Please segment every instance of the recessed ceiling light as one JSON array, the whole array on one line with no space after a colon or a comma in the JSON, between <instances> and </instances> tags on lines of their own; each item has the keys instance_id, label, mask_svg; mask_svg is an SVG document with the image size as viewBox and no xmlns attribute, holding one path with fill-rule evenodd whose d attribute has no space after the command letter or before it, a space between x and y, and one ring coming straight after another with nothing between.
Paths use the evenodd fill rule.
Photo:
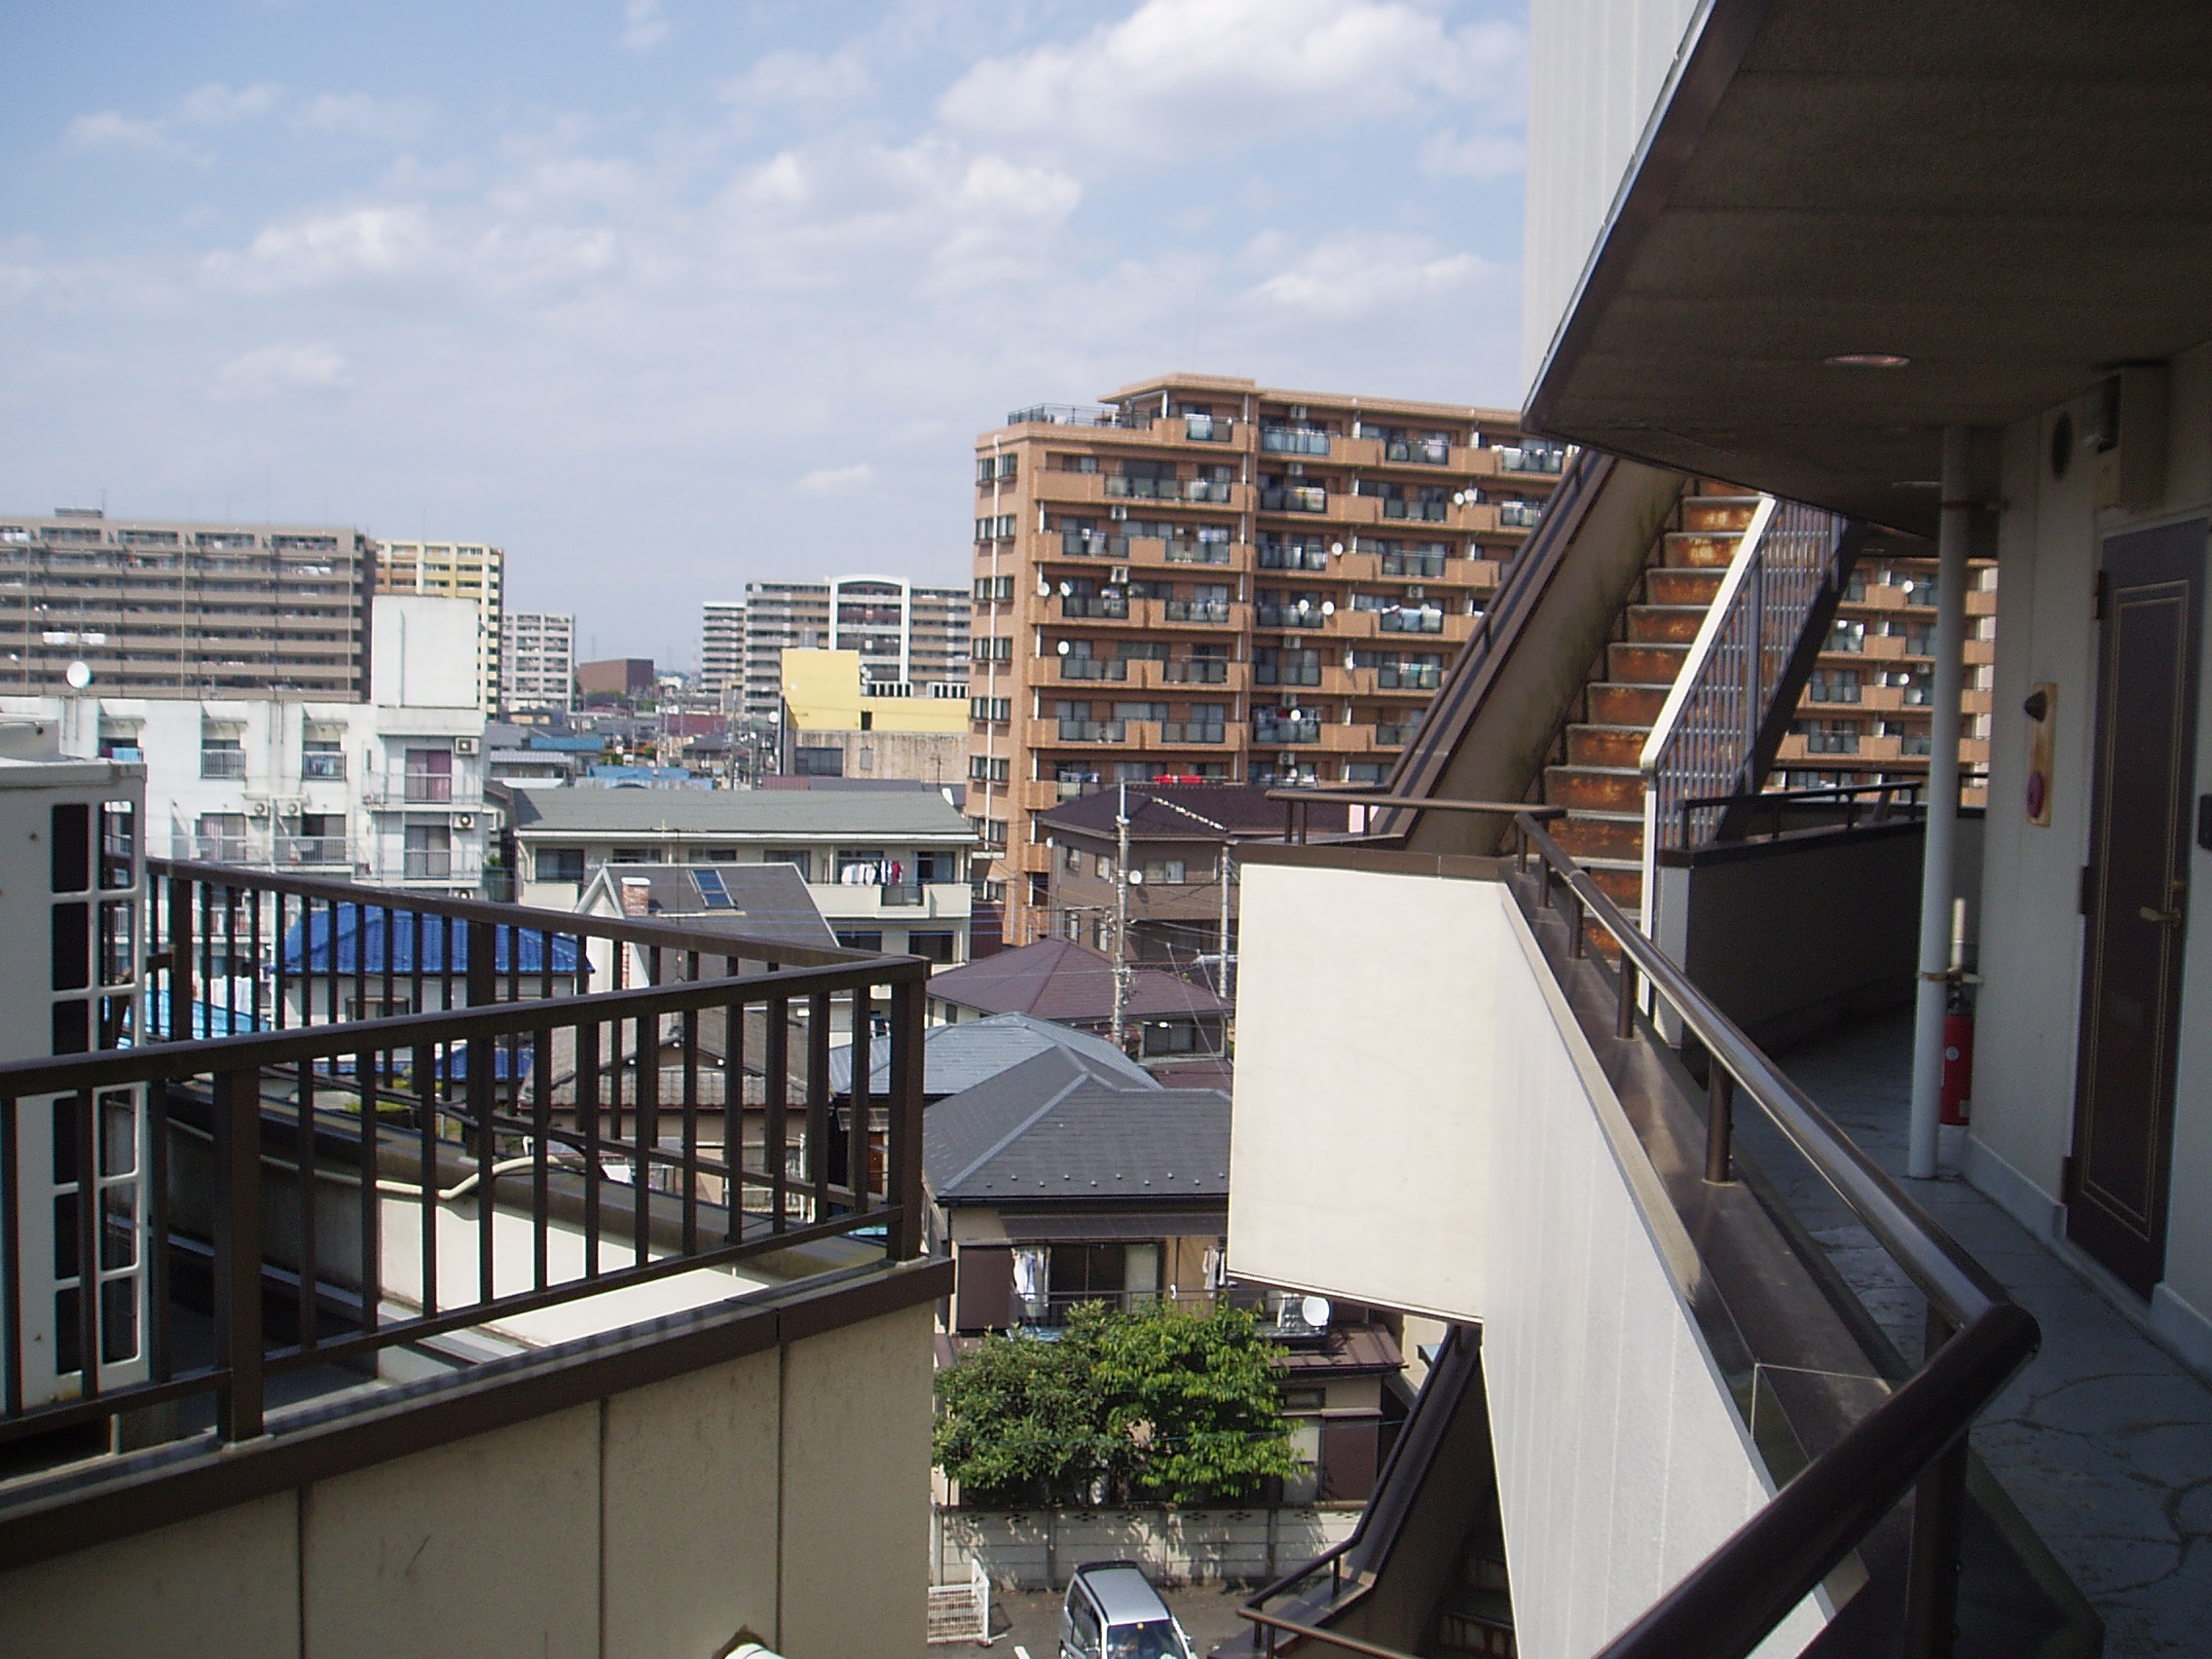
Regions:
<instances>
[{"instance_id":1,"label":"recessed ceiling light","mask_svg":"<svg viewBox=\"0 0 2212 1659\"><path fill-rule=\"evenodd\" d=\"M1900 354L1881 352L1849 352L1828 356L1824 360L1827 366L1891 369L1901 368L1908 365L1910 358Z\"/></svg>"},{"instance_id":2,"label":"recessed ceiling light","mask_svg":"<svg viewBox=\"0 0 2212 1659\"><path fill-rule=\"evenodd\" d=\"M1919 479L1897 481L1893 483L1892 488L1917 490L1940 490L1941 480Z\"/></svg>"}]
</instances>

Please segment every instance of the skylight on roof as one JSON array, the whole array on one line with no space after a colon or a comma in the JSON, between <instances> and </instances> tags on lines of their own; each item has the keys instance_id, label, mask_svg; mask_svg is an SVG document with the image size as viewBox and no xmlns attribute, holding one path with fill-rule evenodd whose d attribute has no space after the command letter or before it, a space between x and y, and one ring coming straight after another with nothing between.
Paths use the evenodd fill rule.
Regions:
<instances>
[{"instance_id":1,"label":"skylight on roof","mask_svg":"<svg viewBox=\"0 0 2212 1659\"><path fill-rule=\"evenodd\" d=\"M693 877L705 906L710 909L734 908L734 903L727 890L721 873L715 870L702 869L693 871Z\"/></svg>"}]
</instances>

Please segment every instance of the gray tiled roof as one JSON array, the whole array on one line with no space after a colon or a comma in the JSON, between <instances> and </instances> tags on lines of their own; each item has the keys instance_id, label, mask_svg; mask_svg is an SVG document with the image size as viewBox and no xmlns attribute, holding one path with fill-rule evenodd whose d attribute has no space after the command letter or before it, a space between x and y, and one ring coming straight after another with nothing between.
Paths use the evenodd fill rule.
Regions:
<instances>
[{"instance_id":1,"label":"gray tiled roof","mask_svg":"<svg viewBox=\"0 0 2212 1659\"><path fill-rule=\"evenodd\" d=\"M625 882L642 881L648 885L651 919L682 920L688 929L733 933L747 938L815 946L835 947L835 935L821 914L804 880L793 866L714 863L696 866L639 864L603 866L602 872L617 904ZM719 877L733 904L710 907L701 893L697 876L709 872Z\"/></svg>"},{"instance_id":2,"label":"gray tiled roof","mask_svg":"<svg viewBox=\"0 0 2212 1659\"><path fill-rule=\"evenodd\" d=\"M768 837L796 834L830 834L865 838L928 838L968 842L974 837L969 824L941 795L933 791L841 792L733 790L516 789L513 793L515 830L525 836L655 833L720 834Z\"/></svg>"},{"instance_id":3,"label":"gray tiled roof","mask_svg":"<svg viewBox=\"0 0 2212 1659\"><path fill-rule=\"evenodd\" d=\"M945 1204L1096 1200L1227 1198L1231 1097L1215 1089L1172 1090L1139 1086L1094 1066L1072 1049L1054 1048L927 1109L924 1168L936 1201Z\"/></svg>"},{"instance_id":4,"label":"gray tiled roof","mask_svg":"<svg viewBox=\"0 0 2212 1659\"><path fill-rule=\"evenodd\" d=\"M1067 1048L1080 1052L1094 1066L1124 1079L1134 1088L1159 1087L1149 1072L1101 1038L1023 1014L1010 1013L953 1024L931 1026L925 1031L925 1095L940 1097L960 1093L1052 1047ZM847 1093L851 1085L852 1051L849 1045L831 1050L829 1068L832 1092ZM879 1092L889 1090L889 1046L877 1043L871 1051L871 1088Z\"/></svg>"}]
</instances>

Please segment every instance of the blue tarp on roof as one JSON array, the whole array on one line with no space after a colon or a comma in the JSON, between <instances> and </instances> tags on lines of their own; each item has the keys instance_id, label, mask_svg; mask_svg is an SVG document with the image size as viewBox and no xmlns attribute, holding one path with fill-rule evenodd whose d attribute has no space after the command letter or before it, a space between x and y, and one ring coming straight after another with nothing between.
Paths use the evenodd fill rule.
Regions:
<instances>
[{"instance_id":1,"label":"blue tarp on roof","mask_svg":"<svg viewBox=\"0 0 2212 1659\"><path fill-rule=\"evenodd\" d=\"M464 972L468 967L468 925L397 907L390 913L380 907L364 907L350 902L335 906L335 941L331 909L316 909L305 925L295 922L287 931L282 949L286 973L339 973L396 974ZM543 932L521 924L497 927L495 970L498 973L541 974L546 970ZM551 972L566 975L588 973L575 935L554 935ZM446 960L450 926L452 961ZM419 914L421 961L417 960Z\"/></svg>"},{"instance_id":2,"label":"blue tarp on roof","mask_svg":"<svg viewBox=\"0 0 2212 1659\"><path fill-rule=\"evenodd\" d=\"M583 735L568 736L545 734L529 736L526 747L533 750L571 753L600 753L605 747L605 741L598 735Z\"/></svg>"},{"instance_id":3,"label":"blue tarp on roof","mask_svg":"<svg viewBox=\"0 0 2212 1659\"><path fill-rule=\"evenodd\" d=\"M230 981L232 1006L219 999L196 998L192 1005L192 1039L199 1040L245 1034L274 1029L267 1019L257 1019L251 1012L252 995L251 981ZM150 988L147 993L148 1014L153 1032L166 1041L170 1028L170 997L166 988Z\"/></svg>"}]
</instances>

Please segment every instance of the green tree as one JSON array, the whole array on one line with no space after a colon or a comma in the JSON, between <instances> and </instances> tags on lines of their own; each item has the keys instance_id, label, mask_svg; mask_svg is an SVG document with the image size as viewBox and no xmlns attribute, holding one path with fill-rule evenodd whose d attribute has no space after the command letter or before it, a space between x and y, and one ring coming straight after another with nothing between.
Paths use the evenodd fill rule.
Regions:
<instances>
[{"instance_id":1,"label":"green tree","mask_svg":"<svg viewBox=\"0 0 2212 1659\"><path fill-rule=\"evenodd\" d=\"M1256 1496L1266 1479L1288 1477L1296 1469L1269 1352L1249 1313L1224 1305L1204 1314L1189 1314L1165 1305L1107 1321L1099 1338L1094 1374L1107 1407L1108 1431L1136 1451L1125 1481L1131 1494L1184 1505Z\"/></svg>"},{"instance_id":2,"label":"green tree","mask_svg":"<svg viewBox=\"0 0 2212 1659\"><path fill-rule=\"evenodd\" d=\"M1161 1306L1130 1315L1089 1303L1073 1309L1064 1331L1051 1341L1021 1333L987 1338L970 1357L939 1378L940 1412L933 1446L936 1462L973 1497L984 1501L1087 1502L1095 1492L1186 1504L1254 1497L1267 1478L1289 1476L1295 1467L1267 1349L1250 1315L1228 1307L1198 1316Z\"/></svg>"}]
</instances>

